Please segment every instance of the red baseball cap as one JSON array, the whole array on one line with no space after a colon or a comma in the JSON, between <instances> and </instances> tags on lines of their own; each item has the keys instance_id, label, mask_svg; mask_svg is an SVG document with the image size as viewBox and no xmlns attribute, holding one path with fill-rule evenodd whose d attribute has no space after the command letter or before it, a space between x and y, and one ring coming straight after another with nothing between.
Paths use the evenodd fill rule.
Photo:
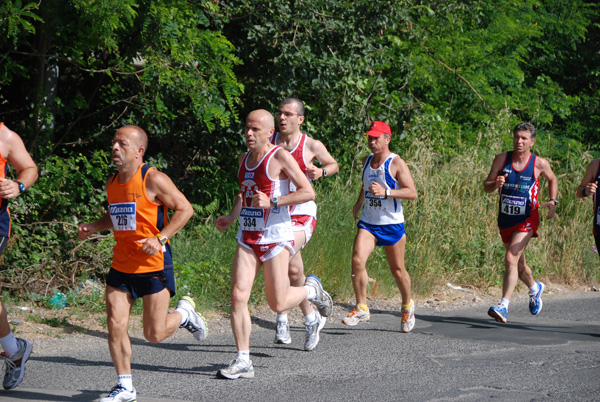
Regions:
<instances>
[{"instance_id":1,"label":"red baseball cap","mask_svg":"<svg viewBox=\"0 0 600 402\"><path fill-rule=\"evenodd\" d=\"M379 137L383 134L387 134L391 137L391 131L390 127L387 123L380 121L374 121L371 125L369 130L365 135L371 136L374 137Z\"/></svg>"}]
</instances>

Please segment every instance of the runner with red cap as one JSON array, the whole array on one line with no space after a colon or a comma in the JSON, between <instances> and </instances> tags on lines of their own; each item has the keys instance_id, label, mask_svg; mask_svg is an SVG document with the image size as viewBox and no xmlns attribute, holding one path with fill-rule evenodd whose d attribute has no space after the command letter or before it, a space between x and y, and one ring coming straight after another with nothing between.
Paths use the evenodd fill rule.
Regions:
<instances>
[{"instance_id":1,"label":"runner with red cap","mask_svg":"<svg viewBox=\"0 0 600 402\"><path fill-rule=\"evenodd\" d=\"M363 184L358 199L353 208L354 219L358 219L358 214L361 209L360 219L357 225L358 229L353 248L352 267L352 279L357 305L342 321L346 325L353 326L370 319L370 313L367 304L367 294L368 276L366 265L368 258L377 245L384 247L390 268L402 296L402 305L401 309L402 319L400 328L402 332L410 332L415 325L414 304L411 298L411 279L405 267L404 258L406 240L402 200L414 200L417 196L414 182L406 162L400 157L390 151L391 129L387 123L375 120L366 134L368 138L368 145L372 153L363 160L362 180Z\"/></svg>"}]
</instances>

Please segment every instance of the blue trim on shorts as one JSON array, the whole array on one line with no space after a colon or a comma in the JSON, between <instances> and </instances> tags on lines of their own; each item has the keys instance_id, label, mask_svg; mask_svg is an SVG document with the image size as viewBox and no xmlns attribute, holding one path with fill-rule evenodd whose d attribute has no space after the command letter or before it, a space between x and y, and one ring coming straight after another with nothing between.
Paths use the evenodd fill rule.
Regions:
<instances>
[{"instance_id":1,"label":"blue trim on shorts","mask_svg":"<svg viewBox=\"0 0 600 402\"><path fill-rule=\"evenodd\" d=\"M362 221L358 221L357 228L366 230L372 234L377 240L377 246L392 246L396 244L406 233L404 227L404 223L397 224L383 225L373 225L366 223Z\"/></svg>"},{"instance_id":2,"label":"blue trim on shorts","mask_svg":"<svg viewBox=\"0 0 600 402\"><path fill-rule=\"evenodd\" d=\"M106 279L106 285L125 291L131 294L132 298L134 299L159 292L166 288L169 289L170 297L175 296L175 281L173 268L166 268L163 270L154 272L137 274L130 274L121 272L111 267Z\"/></svg>"}]
</instances>

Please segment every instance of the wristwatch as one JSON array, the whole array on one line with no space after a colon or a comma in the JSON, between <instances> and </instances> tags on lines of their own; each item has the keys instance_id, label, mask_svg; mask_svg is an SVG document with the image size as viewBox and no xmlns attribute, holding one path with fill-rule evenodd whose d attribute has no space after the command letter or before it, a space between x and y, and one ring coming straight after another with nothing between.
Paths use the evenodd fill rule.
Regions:
<instances>
[{"instance_id":1,"label":"wristwatch","mask_svg":"<svg viewBox=\"0 0 600 402\"><path fill-rule=\"evenodd\" d=\"M156 234L156 236L161 244L164 245L167 243L168 239L168 237L167 236L163 236L160 232Z\"/></svg>"},{"instance_id":2,"label":"wristwatch","mask_svg":"<svg viewBox=\"0 0 600 402\"><path fill-rule=\"evenodd\" d=\"M271 199L271 202L273 206L273 208L277 208L278 206L278 199L279 198L275 197Z\"/></svg>"},{"instance_id":3,"label":"wristwatch","mask_svg":"<svg viewBox=\"0 0 600 402\"><path fill-rule=\"evenodd\" d=\"M556 199L551 199L548 201L553 201L556 207L557 203L558 205L558 200Z\"/></svg>"},{"instance_id":4,"label":"wristwatch","mask_svg":"<svg viewBox=\"0 0 600 402\"><path fill-rule=\"evenodd\" d=\"M25 186L22 182L16 181L14 181L18 184L19 188L19 191L20 193L24 193L26 191L26 187Z\"/></svg>"},{"instance_id":5,"label":"wristwatch","mask_svg":"<svg viewBox=\"0 0 600 402\"><path fill-rule=\"evenodd\" d=\"M391 190L389 187L387 190L386 188L385 197L385 198L389 198L387 197L391 196Z\"/></svg>"},{"instance_id":6,"label":"wristwatch","mask_svg":"<svg viewBox=\"0 0 600 402\"><path fill-rule=\"evenodd\" d=\"M325 168L322 168L322 177L326 177L327 176L327 172Z\"/></svg>"}]
</instances>

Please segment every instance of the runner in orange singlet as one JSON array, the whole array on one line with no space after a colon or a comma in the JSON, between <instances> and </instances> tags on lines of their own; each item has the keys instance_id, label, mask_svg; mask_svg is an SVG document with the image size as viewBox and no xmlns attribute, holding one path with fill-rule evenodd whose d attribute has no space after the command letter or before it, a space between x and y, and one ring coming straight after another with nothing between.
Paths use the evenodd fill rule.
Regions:
<instances>
[{"instance_id":1,"label":"runner in orange singlet","mask_svg":"<svg viewBox=\"0 0 600 402\"><path fill-rule=\"evenodd\" d=\"M169 239L181 229L193 214L192 206L185 197L175 186L168 176L143 163L143 158L148 140L145 132L138 126L124 126L115 133L112 149L112 159L119 172L106 182L109 211L95 223L79 225L79 240L85 240L98 231L114 229L115 242L112 265L106 280L106 305L109 349L118 377L118 383L101 402L132 402L136 400L136 391L133 385L131 370L132 347L128 334L129 315L136 298L141 297L143 301L143 328L145 338L151 342L159 342L170 336L179 327L187 328L198 341L206 339L207 330L205 320L196 312L193 300L188 295L180 299L174 312L168 314L169 300L175 293L175 284ZM174 210L170 222L167 218L168 209Z\"/></svg>"}]
</instances>

